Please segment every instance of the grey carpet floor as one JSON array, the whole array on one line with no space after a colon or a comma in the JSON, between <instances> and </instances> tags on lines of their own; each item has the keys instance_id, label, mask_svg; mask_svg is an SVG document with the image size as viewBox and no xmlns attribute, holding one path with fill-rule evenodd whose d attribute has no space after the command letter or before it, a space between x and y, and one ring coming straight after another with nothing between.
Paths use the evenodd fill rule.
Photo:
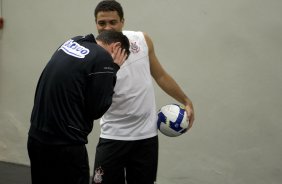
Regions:
<instances>
[{"instance_id":1,"label":"grey carpet floor","mask_svg":"<svg viewBox=\"0 0 282 184\"><path fill-rule=\"evenodd\" d=\"M30 167L25 165L21 165L13 163L4 162L0 161L0 184L31 184L31 180Z\"/></svg>"},{"instance_id":2,"label":"grey carpet floor","mask_svg":"<svg viewBox=\"0 0 282 184\"><path fill-rule=\"evenodd\" d=\"M1 162L0 160L0 184L31 184L31 181L30 170L29 166L14 164L15 163Z\"/></svg>"}]
</instances>

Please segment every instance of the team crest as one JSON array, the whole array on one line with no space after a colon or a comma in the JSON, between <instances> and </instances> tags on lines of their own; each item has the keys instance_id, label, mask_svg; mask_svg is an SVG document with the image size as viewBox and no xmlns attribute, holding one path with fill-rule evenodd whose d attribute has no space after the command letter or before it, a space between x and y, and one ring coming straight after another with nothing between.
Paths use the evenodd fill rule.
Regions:
<instances>
[{"instance_id":1,"label":"team crest","mask_svg":"<svg viewBox=\"0 0 282 184\"><path fill-rule=\"evenodd\" d=\"M130 51L133 53L138 53L140 51L140 47L136 44L136 42L133 43L132 41L130 44Z\"/></svg>"},{"instance_id":2,"label":"team crest","mask_svg":"<svg viewBox=\"0 0 282 184\"><path fill-rule=\"evenodd\" d=\"M95 174L93 180L96 184L97 182L97 184L102 183L102 177L104 173L104 172L100 166L99 169L98 167L95 171Z\"/></svg>"}]
</instances>

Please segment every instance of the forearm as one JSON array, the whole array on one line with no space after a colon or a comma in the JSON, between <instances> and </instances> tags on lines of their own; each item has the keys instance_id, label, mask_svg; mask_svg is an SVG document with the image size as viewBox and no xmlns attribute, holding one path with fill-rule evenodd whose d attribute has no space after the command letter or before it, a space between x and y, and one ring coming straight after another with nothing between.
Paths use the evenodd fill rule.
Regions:
<instances>
[{"instance_id":1,"label":"forearm","mask_svg":"<svg viewBox=\"0 0 282 184\"><path fill-rule=\"evenodd\" d=\"M175 80L167 74L159 78L156 81L158 84L165 92L176 100L184 105L186 110L189 122L188 130L189 129L192 127L195 117L194 116L194 109L192 101L188 98L188 97L182 90Z\"/></svg>"},{"instance_id":2,"label":"forearm","mask_svg":"<svg viewBox=\"0 0 282 184\"><path fill-rule=\"evenodd\" d=\"M161 77L157 80L156 81L157 83L162 89L164 91L170 96L179 102L186 106L187 105L192 105L192 101L189 98L183 91L180 87L172 77L168 75L166 75Z\"/></svg>"},{"instance_id":3,"label":"forearm","mask_svg":"<svg viewBox=\"0 0 282 184\"><path fill-rule=\"evenodd\" d=\"M100 118L108 109L110 106L112 102L112 96L114 92L114 88L116 81L116 77L115 72L117 71L113 71L113 73L101 73L96 75L90 79L89 78L89 83L87 87L86 86L85 99L85 107L88 114L91 118L96 119Z\"/></svg>"}]
</instances>

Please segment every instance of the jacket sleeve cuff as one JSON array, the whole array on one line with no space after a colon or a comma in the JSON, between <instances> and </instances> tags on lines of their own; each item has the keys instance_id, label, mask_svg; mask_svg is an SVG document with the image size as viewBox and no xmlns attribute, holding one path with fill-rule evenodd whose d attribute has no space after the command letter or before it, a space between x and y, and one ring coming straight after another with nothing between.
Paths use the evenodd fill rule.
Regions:
<instances>
[{"instance_id":1,"label":"jacket sleeve cuff","mask_svg":"<svg viewBox=\"0 0 282 184\"><path fill-rule=\"evenodd\" d=\"M120 66L118 64L114 63L113 66L116 72L120 69Z\"/></svg>"}]
</instances>

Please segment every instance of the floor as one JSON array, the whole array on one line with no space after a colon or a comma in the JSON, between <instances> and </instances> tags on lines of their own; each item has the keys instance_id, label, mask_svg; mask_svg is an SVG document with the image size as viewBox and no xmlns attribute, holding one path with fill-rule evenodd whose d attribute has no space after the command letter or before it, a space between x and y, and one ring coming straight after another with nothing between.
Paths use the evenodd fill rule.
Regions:
<instances>
[{"instance_id":1,"label":"floor","mask_svg":"<svg viewBox=\"0 0 282 184\"><path fill-rule=\"evenodd\" d=\"M31 184L30 166L21 165L7 162L4 162L0 161L0 184Z\"/></svg>"},{"instance_id":2,"label":"floor","mask_svg":"<svg viewBox=\"0 0 282 184\"><path fill-rule=\"evenodd\" d=\"M28 166L5 162L0 162L0 184L31 184L30 169Z\"/></svg>"}]
</instances>

